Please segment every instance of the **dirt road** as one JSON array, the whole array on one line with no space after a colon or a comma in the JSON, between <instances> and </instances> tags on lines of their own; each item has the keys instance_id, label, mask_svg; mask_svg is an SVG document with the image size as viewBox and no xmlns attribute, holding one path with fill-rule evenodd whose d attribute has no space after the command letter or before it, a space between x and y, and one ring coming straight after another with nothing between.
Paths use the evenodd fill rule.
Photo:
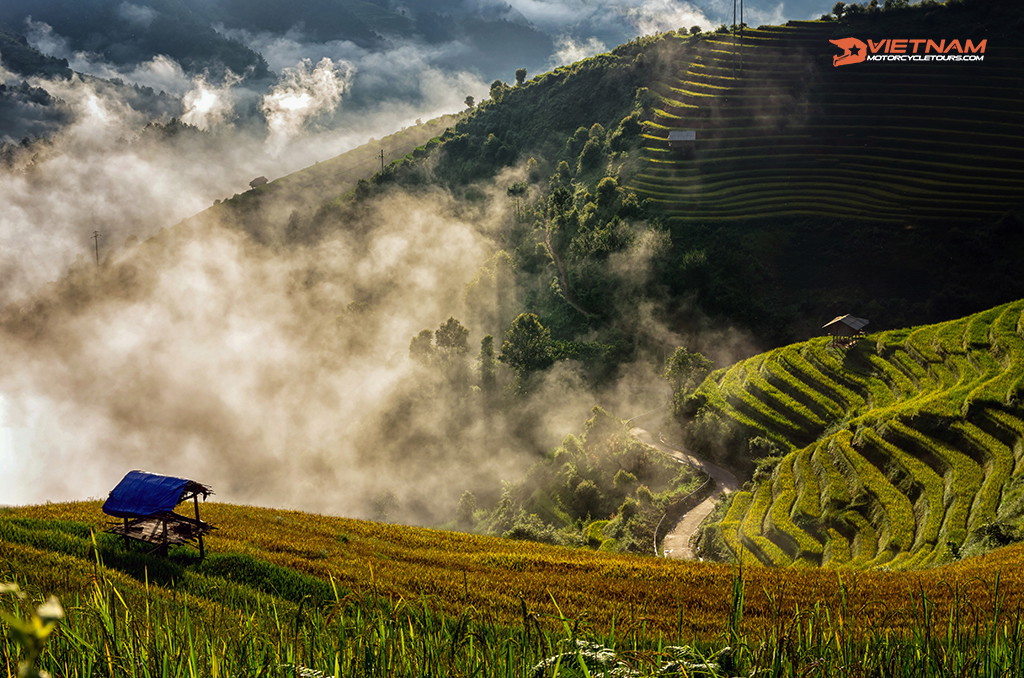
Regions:
<instances>
[{"instance_id":1,"label":"dirt road","mask_svg":"<svg viewBox=\"0 0 1024 678\"><path fill-rule=\"evenodd\" d=\"M737 490L740 486L740 481L731 471L680 449L675 448L652 435L649 431L634 427L631 432L637 439L670 455L679 460L701 469L713 478L716 484L716 490L706 499L682 516L676 525L668 531L662 542L664 557L683 559L693 559L695 555L690 546L690 541L702 522L711 512L716 504L720 494L727 494Z\"/></svg>"}]
</instances>

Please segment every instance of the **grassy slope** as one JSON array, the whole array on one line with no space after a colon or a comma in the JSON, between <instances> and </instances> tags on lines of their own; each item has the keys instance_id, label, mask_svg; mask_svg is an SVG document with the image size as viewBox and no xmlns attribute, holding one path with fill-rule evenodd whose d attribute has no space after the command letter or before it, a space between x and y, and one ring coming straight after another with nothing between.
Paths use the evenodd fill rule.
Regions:
<instances>
[{"instance_id":1,"label":"grassy slope","mask_svg":"<svg viewBox=\"0 0 1024 678\"><path fill-rule=\"evenodd\" d=\"M623 632L643 626L647 635L715 639L725 630L734 569L727 566L593 552L456 533L216 503L205 504L203 517L220 528L209 539L210 556L202 565L182 555L171 562L143 556L125 557L117 540L101 533L99 543L107 568L97 571L89 548L88 527L100 529L105 523L98 501L3 509L0 520L0 581L16 580L37 594L57 593L67 601L89 596L98 573L110 579L127 600L145 597L143 564L149 568L150 596L166 599L176 596L200 615L234 615L242 605L269 598L289 610L306 595L308 604L323 603L323 581L333 577L343 600L368 595L394 602L422 600L432 609L453 614L472 609L476 617L500 624L522 624L525 611L548 625L559 610L585 628L606 633L613 624ZM941 618L955 593L975 598L980 615L991 613L991 591L997 572L1013 598L1002 601L1011 608L1024 593L1023 547L1015 546L950 566L917 573L786 571L752 567L743 570L747 588L744 629L761 634L779 619L817 602L835 610L844 595L856 594L863 603L847 620L852 631L870 624L901 628L913 616L914 593L927 592ZM870 613L877 606L887 606L893 614L881 620Z\"/></svg>"},{"instance_id":2,"label":"grassy slope","mask_svg":"<svg viewBox=\"0 0 1024 678\"><path fill-rule=\"evenodd\" d=\"M736 426L742 439L761 436L772 440L786 455L769 476L741 495L728 519L726 540L735 549L770 564L800 563L905 569L949 561L958 554L1012 540L1020 524L1020 489L1024 442L1024 300L950 322L870 335L848 350L836 348L823 338L779 348L712 374L697 391L694 402Z\"/></svg>"},{"instance_id":3,"label":"grassy slope","mask_svg":"<svg viewBox=\"0 0 1024 678\"><path fill-rule=\"evenodd\" d=\"M325 204L338 200L353 190L360 179L368 179L380 170L379 152L383 149L386 163L405 156L457 123L460 114L449 114L415 125L362 145L332 158L274 180L258 189L250 190L215 205L189 220L195 222L211 219L218 219L227 224L233 224L265 242L279 242L283 239L301 240L309 235L304 233L286 233L292 214L306 218Z\"/></svg>"}]
</instances>

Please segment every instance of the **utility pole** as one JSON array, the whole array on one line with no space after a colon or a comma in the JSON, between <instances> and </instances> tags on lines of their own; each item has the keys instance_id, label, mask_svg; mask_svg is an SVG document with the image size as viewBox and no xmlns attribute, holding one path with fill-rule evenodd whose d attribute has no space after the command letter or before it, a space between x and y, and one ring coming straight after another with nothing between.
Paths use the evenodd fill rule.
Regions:
<instances>
[{"instance_id":1,"label":"utility pole","mask_svg":"<svg viewBox=\"0 0 1024 678\"><path fill-rule=\"evenodd\" d=\"M95 247L95 256L97 268L99 265L99 259L98 242L100 237L100 233L98 230L94 230L92 237L94 239Z\"/></svg>"},{"instance_id":2,"label":"utility pole","mask_svg":"<svg viewBox=\"0 0 1024 678\"><path fill-rule=\"evenodd\" d=\"M743 44L744 22L744 0L740 0L739 5L739 22L739 32L740 42L739 46L740 54L740 69L743 70Z\"/></svg>"},{"instance_id":3,"label":"utility pole","mask_svg":"<svg viewBox=\"0 0 1024 678\"><path fill-rule=\"evenodd\" d=\"M381 171L383 174L385 166L384 157L384 151L382 148L379 153L379 156L381 164Z\"/></svg>"},{"instance_id":4,"label":"utility pole","mask_svg":"<svg viewBox=\"0 0 1024 678\"><path fill-rule=\"evenodd\" d=\"M733 0L733 24L732 28L734 55L736 59L733 64L734 74L737 69L737 63L740 70L743 68L743 61L742 48L744 21L744 0ZM738 6L739 16L737 22L737 8Z\"/></svg>"}]
</instances>

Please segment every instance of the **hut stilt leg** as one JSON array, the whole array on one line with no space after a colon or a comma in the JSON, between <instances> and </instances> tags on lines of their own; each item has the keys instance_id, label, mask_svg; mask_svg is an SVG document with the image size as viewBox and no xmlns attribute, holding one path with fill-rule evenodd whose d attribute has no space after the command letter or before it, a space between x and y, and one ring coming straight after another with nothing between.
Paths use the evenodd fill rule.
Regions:
<instances>
[{"instance_id":1,"label":"hut stilt leg","mask_svg":"<svg viewBox=\"0 0 1024 678\"><path fill-rule=\"evenodd\" d=\"M198 542L201 559L205 558L205 554L204 539L201 531L198 536ZM193 496L194 501L195 517L197 523L201 522L200 517L198 500L198 496L197 494Z\"/></svg>"}]
</instances>

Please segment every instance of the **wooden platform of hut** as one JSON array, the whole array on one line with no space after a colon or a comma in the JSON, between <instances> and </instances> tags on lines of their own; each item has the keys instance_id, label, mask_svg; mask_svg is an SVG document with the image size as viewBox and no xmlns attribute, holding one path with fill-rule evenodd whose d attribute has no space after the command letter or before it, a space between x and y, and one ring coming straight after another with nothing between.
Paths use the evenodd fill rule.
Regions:
<instances>
[{"instance_id":1,"label":"wooden platform of hut","mask_svg":"<svg viewBox=\"0 0 1024 678\"><path fill-rule=\"evenodd\" d=\"M169 546L183 545L194 542L198 545L201 556L205 556L204 536L216 528L205 522L188 518L172 512L163 515L145 518L123 519L123 523L111 526L107 531L130 539L153 545L165 554Z\"/></svg>"}]
</instances>

